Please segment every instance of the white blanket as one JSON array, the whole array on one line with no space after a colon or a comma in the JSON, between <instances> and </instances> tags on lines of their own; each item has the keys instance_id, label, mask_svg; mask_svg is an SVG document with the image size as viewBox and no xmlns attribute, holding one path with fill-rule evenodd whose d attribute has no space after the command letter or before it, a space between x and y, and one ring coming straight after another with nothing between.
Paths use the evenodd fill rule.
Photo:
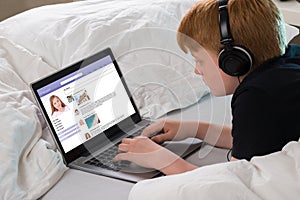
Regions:
<instances>
[{"instance_id":1,"label":"white blanket","mask_svg":"<svg viewBox=\"0 0 300 200\"><path fill-rule=\"evenodd\" d=\"M256 200L260 199L269 200L281 200L285 199L294 200L298 200L300 196L300 141L298 142L291 142L285 146L281 152L277 152L263 157L255 157L249 162L243 160L232 162L206 166L187 173L159 178L150 180L142 181L136 184L131 191L129 200L163 200L167 199L178 200L206 199L213 200Z\"/></svg>"},{"instance_id":2,"label":"white blanket","mask_svg":"<svg viewBox=\"0 0 300 200\"><path fill-rule=\"evenodd\" d=\"M0 187L0 199L37 199L47 191L59 180L66 168L59 153L51 149L53 146L48 142L40 137L44 136L49 141L49 132L37 106L28 87L28 83L42 74L46 74L53 70L38 57L31 54L20 46L17 46L5 38L0 37L0 114L1 118L0 123L0 178L1 182Z\"/></svg>"}]
</instances>

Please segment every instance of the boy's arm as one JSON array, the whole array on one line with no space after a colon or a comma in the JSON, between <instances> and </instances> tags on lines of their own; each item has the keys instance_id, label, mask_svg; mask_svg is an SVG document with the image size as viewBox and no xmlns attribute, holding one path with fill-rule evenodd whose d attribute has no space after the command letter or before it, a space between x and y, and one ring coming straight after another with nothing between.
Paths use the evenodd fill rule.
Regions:
<instances>
[{"instance_id":1,"label":"boy's arm","mask_svg":"<svg viewBox=\"0 0 300 200\"><path fill-rule=\"evenodd\" d=\"M166 119L162 119L152 124L143 130L142 135L148 137L152 134L161 130L163 130L163 133L150 138L157 143L161 143L165 141L176 140L181 140L189 137L198 138L214 146L231 149L232 145L231 127L208 123L209 122L189 121L183 121Z\"/></svg>"},{"instance_id":2,"label":"boy's arm","mask_svg":"<svg viewBox=\"0 0 300 200\"><path fill-rule=\"evenodd\" d=\"M229 126L224 126L210 123L204 122L198 122L198 129L196 137L214 146L224 148L231 149L232 147L232 132L231 134L232 128Z\"/></svg>"}]
</instances>

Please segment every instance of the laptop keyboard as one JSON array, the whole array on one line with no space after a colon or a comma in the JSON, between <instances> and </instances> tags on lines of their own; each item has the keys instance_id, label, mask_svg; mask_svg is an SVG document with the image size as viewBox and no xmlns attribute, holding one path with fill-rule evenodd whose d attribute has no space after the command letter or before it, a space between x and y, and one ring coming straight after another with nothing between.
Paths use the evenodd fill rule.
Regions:
<instances>
[{"instance_id":1,"label":"laptop keyboard","mask_svg":"<svg viewBox=\"0 0 300 200\"><path fill-rule=\"evenodd\" d=\"M117 146L113 146L102 153L96 156L85 162L85 164L93 165L99 167L112 170L115 171L120 171L121 168L128 166L129 163L127 162L113 162L112 160L118 153L118 148Z\"/></svg>"},{"instance_id":2,"label":"laptop keyboard","mask_svg":"<svg viewBox=\"0 0 300 200\"><path fill-rule=\"evenodd\" d=\"M93 157L84 163L91 165L115 171L119 171L123 168L127 167L130 163L131 162L125 161L113 162L112 159L119 153L117 145L114 145L98 155L97 155ZM140 135L142 131L143 130L139 130L131 136L128 137L130 138L135 137Z\"/></svg>"}]
</instances>

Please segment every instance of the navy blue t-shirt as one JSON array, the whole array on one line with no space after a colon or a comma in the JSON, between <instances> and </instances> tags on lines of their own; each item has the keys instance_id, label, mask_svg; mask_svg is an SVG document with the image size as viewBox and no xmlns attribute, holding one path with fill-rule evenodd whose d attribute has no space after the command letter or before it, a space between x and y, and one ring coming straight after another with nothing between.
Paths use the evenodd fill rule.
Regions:
<instances>
[{"instance_id":1,"label":"navy blue t-shirt","mask_svg":"<svg viewBox=\"0 0 300 200\"><path fill-rule=\"evenodd\" d=\"M245 159L249 160L254 156L264 155L281 150L284 145L291 141L297 141L300 136L300 47L295 45L290 45L284 55L267 61L252 72L243 80L236 90L233 96L231 105L232 109L233 121L232 133L233 139L232 156L238 159Z\"/></svg>"}]
</instances>

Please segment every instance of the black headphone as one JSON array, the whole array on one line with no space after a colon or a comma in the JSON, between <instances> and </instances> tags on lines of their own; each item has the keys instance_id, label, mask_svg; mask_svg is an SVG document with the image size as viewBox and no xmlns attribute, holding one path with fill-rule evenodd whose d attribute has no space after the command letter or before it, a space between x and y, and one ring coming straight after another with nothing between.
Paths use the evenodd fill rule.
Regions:
<instances>
[{"instance_id":1,"label":"black headphone","mask_svg":"<svg viewBox=\"0 0 300 200\"><path fill-rule=\"evenodd\" d=\"M228 0L219 0L219 22L221 39L220 42L224 45L224 49L221 50L219 54L218 59L219 67L227 74L231 76L239 76L237 77L244 75L249 71L250 71L252 64L252 57L248 50L240 46L236 46L231 43L233 43L233 39L231 35L230 29L229 18L228 14L227 7Z\"/></svg>"}]
</instances>

